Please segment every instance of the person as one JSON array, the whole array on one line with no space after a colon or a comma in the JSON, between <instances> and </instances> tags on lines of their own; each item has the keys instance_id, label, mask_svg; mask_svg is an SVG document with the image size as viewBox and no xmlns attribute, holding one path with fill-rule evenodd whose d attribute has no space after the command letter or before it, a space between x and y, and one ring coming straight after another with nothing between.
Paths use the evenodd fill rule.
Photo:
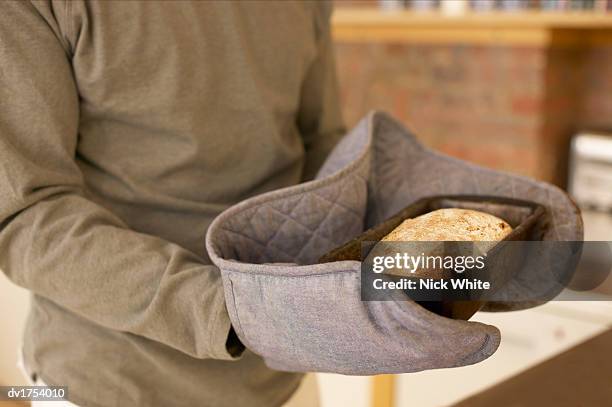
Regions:
<instances>
[{"instance_id":1,"label":"person","mask_svg":"<svg viewBox=\"0 0 612 407\"><path fill-rule=\"evenodd\" d=\"M275 406L294 403L302 375L269 370L260 357L244 348L233 334L218 269L211 265L204 246L204 235L212 219L226 208L249 197L311 179L344 130L340 112L329 23L331 7L328 2L282 1L153 2L51 1L12 1L3 3L0 22L0 269L15 283L32 291L31 308L23 340L23 362L32 382L66 386L70 403L85 406ZM306 405L316 405L315 393L300 397Z\"/></svg>"}]
</instances>

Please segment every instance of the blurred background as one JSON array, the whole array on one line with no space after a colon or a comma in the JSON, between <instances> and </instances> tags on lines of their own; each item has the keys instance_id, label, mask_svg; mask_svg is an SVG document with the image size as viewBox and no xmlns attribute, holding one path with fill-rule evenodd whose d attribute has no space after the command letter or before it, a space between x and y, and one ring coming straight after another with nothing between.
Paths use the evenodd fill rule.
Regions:
<instances>
[{"instance_id":1,"label":"blurred background","mask_svg":"<svg viewBox=\"0 0 612 407\"><path fill-rule=\"evenodd\" d=\"M333 27L344 114L350 128L371 109L384 109L399 119L429 147L478 164L551 182L569 191L583 211L586 240L612 241L612 0L446 0L372 1L336 1ZM332 375L319 375L324 406L504 406L543 406L612 405L612 361L600 352L612 352L612 282L610 278L593 295L594 301L556 301L530 310L501 314L479 313L472 319L496 325L502 332L502 343L496 355L475 366L377 378L354 378ZM566 386L575 396L553 397Z\"/></svg>"},{"instance_id":2,"label":"blurred background","mask_svg":"<svg viewBox=\"0 0 612 407\"><path fill-rule=\"evenodd\" d=\"M583 211L586 240L612 241L612 0L338 0L332 21L345 121L350 128L371 109L386 110L410 128L429 147L478 164L551 182L569 191ZM360 377L318 374L322 407L348 406L359 407L521 405L612 405L612 282L610 278L593 295L593 301L556 301L530 310L500 314L478 313L473 319L499 326L504 338L496 355L475 366L394 376ZM26 384L15 365L23 321L27 312L27 293L9 283L0 272L0 301L4 324L0 336L0 384ZM565 382L577 396L555 399L552 394L563 389Z\"/></svg>"}]
</instances>

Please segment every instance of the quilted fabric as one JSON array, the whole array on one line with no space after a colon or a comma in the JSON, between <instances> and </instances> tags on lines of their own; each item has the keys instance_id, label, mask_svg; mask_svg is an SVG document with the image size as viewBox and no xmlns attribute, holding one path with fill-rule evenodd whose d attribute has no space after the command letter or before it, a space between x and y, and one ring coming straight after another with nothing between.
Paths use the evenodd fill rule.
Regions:
<instances>
[{"instance_id":1,"label":"quilted fabric","mask_svg":"<svg viewBox=\"0 0 612 407\"><path fill-rule=\"evenodd\" d=\"M554 185L520 176L492 170L437 153L421 146L415 137L399 123L386 115L373 122L372 132L376 135L373 149L367 227L371 227L389 217L410 203L427 196L456 194L479 195L490 195L529 200L542 204L548 209L547 216L537 225L543 240L562 241L583 241L583 226L580 211L564 192ZM532 272L533 268L525 268L525 272L514 277L501 292L496 293L496 297L503 300L486 304L483 310L496 311L519 310L540 304L544 301L535 299L552 298L565 287L549 276L537 275ZM556 255L555 251L548 251L545 255ZM530 297L535 300L516 300Z\"/></svg>"},{"instance_id":2,"label":"quilted fabric","mask_svg":"<svg viewBox=\"0 0 612 407\"><path fill-rule=\"evenodd\" d=\"M397 301L365 302L360 300L360 262L350 261L316 264L319 257L418 199L430 195L461 193L519 197L539 202L547 206L551 216L539 225L543 238L551 240L582 240L582 224L578 211L564 193L551 185L482 168L432 152L419 144L414 136L390 117L381 113L371 113L339 143L313 181L257 196L227 209L210 226L206 238L207 249L212 261L221 270L228 312L238 336L249 349L262 356L269 366L280 370L337 372L347 374L396 373L465 365L478 362L492 354L499 344L500 336L496 328L479 323L447 319L429 312L399 293ZM488 305L490 309L519 308L533 304L512 302L513 294L535 287L532 276L517 276L505 290L508 302Z\"/></svg>"}]
</instances>

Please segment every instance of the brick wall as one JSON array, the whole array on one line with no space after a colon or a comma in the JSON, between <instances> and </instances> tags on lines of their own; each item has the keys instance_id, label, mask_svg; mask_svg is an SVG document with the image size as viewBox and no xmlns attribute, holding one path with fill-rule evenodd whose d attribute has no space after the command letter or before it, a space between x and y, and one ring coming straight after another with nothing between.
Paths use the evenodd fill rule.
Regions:
<instances>
[{"instance_id":1,"label":"brick wall","mask_svg":"<svg viewBox=\"0 0 612 407\"><path fill-rule=\"evenodd\" d=\"M583 50L572 48L504 47L456 45L419 45L371 43L339 43L336 47L345 118L350 127L370 109L381 109L390 112L413 130L426 145L451 155L487 166L540 178L563 185L565 177L569 137L580 127L612 127L612 48Z\"/></svg>"},{"instance_id":2,"label":"brick wall","mask_svg":"<svg viewBox=\"0 0 612 407\"><path fill-rule=\"evenodd\" d=\"M612 128L612 46L610 47L600 47L588 49L584 63L583 70L584 76L582 98L580 106L580 123L583 127L594 128L608 129Z\"/></svg>"}]
</instances>

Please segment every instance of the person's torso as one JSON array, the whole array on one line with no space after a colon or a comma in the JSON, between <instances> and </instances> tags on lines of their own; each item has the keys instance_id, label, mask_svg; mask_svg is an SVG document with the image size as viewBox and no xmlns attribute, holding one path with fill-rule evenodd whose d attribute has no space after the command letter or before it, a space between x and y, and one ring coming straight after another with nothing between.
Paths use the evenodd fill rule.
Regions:
<instances>
[{"instance_id":1,"label":"person's torso","mask_svg":"<svg viewBox=\"0 0 612 407\"><path fill-rule=\"evenodd\" d=\"M77 158L93 198L116 213L134 229L172 240L202 255L201 228L197 237L188 232L205 219L209 220L227 206L256 194L296 183L300 179L304 151L296 123L303 77L316 55L316 9L310 2L138 2L114 2L72 3L74 31L73 68L81 100L81 115Z\"/></svg>"},{"instance_id":2,"label":"person's torso","mask_svg":"<svg viewBox=\"0 0 612 407\"><path fill-rule=\"evenodd\" d=\"M54 2L53 7L66 14L58 17L71 50L74 75L80 96L80 123L76 157L91 199L116 213L130 228L178 243L205 259L204 234L211 220L226 207L253 195L300 182L304 151L296 121L303 78L316 55L316 21L319 17L316 2L135 2ZM24 343L25 358L31 370L44 372L44 365L82 365L82 372L65 370L65 377L44 378L52 384L66 384L96 405L233 405L274 405L288 397L301 376L268 370L259 357L249 353L239 362L198 360L144 338L108 330L69 313L49 301L34 297Z\"/></svg>"}]
</instances>

